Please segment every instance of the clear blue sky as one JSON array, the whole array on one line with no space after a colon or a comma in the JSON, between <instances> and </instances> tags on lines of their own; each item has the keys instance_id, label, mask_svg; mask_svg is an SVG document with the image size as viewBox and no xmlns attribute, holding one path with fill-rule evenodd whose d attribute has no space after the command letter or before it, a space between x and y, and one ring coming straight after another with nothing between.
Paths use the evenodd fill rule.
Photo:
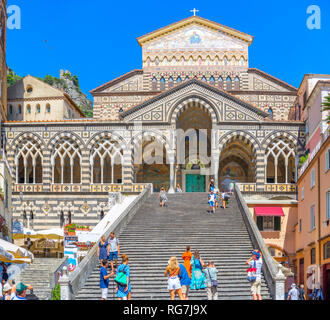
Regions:
<instances>
[{"instance_id":1,"label":"clear blue sky","mask_svg":"<svg viewBox=\"0 0 330 320\"><path fill-rule=\"evenodd\" d=\"M78 76L82 90L86 93L100 85L134 69L141 68L141 49L135 38L157 29L190 16L189 10L195 7L200 10L198 15L254 36L254 40L250 48L250 66L260 69L297 87L300 83L305 73L330 73L330 0L280 0L274 1L248 0L225 1L221 0L195 1L169 0L161 1L63 0L8 0L8 5L15 4L21 8L22 20L22 30L7 30L7 63L18 75L31 75L43 77L47 74L58 76L60 68L69 70ZM306 9L314 3L321 8L321 30L309 30L306 25L307 16Z\"/></svg>"}]
</instances>

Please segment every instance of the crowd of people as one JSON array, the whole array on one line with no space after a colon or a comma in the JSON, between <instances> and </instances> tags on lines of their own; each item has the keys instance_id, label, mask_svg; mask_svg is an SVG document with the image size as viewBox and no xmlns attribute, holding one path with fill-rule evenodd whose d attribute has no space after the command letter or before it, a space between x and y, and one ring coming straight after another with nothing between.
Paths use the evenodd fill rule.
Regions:
<instances>
[{"instance_id":1,"label":"crowd of people","mask_svg":"<svg viewBox=\"0 0 330 320\"><path fill-rule=\"evenodd\" d=\"M188 300L190 291L206 289L208 300L218 300L217 286L218 288L217 276L218 272L212 260L206 264L200 257L199 251L195 250L193 254L188 246L182 256L183 263L179 264L178 258L174 256L170 258L164 274L168 279L168 288L170 295L170 299L174 300L177 295L180 300Z\"/></svg>"}]
</instances>

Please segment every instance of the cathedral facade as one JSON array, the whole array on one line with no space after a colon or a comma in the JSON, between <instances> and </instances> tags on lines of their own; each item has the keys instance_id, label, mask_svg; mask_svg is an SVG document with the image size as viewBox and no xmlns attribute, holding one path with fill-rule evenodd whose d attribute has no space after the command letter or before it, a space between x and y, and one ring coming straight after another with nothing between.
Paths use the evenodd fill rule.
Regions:
<instances>
[{"instance_id":1,"label":"cathedral facade","mask_svg":"<svg viewBox=\"0 0 330 320\"><path fill-rule=\"evenodd\" d=\"M36 229L58 227L66 221L96 225L107 209L108 192L137 193L144 189L147 183L152 183L156 192L162 185L170 192L174 192L177 183L187 192L206 192L208 181L213 177L220 189L225 189L230 182L239 183L242 191L248 198L265 199L296 199L297 157L304 152L305 137L304 122L288 120L289 112L297 96L296 88L262 71L249 67L248 47L254 42L252 36L197 16L193 16L145 35L137 39L142 49L142 69L133 70L91 91L94 101L94 118L53 121L7 121L2 128L6 143L7 158L13 173L13 194L14 218Z\"/></svg>"}]
</instances>

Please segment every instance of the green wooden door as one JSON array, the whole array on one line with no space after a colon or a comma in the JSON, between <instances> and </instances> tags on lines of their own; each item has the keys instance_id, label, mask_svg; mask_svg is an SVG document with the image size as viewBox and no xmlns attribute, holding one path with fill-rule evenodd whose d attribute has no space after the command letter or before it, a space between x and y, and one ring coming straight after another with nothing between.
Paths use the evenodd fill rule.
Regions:
<instances>
[{"instance_id":1,"label":"green wooden door","mask_svg":"<svg viewBox=\"0 0 330 320\"><path fill-rule=\"evenodd\" d=\"M204 175L194 174L187 174L186 177L186 192L205 192L205 177Z\"/></svg>"}]
</instances>

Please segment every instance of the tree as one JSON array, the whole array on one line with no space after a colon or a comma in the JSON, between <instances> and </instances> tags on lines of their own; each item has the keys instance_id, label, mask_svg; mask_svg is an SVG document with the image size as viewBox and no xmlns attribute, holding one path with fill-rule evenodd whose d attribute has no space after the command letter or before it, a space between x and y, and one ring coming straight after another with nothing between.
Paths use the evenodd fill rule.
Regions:
<instances>
[{"instance_id":1,"label":"tree","mask_svg":"<svg viewBox=\"0 0 330 320\"><path fill-rule=\"evenodd\" d=\"M15 74L13 70L9 68L8 70L7 77L7 86L9 87L14 84L21 79L23 78Z\"/></svg>"},{"instance_id":2,"label":"tree","mask_svg":"<svg viewBox=\"0 0 330 320\"><path fill-rule=\"evenodd\" d=\"M330 94L324 98L324 102L322 103L323 107L323 111L329 111L330 109ZM330 124L330 115L328 115L328 124Z\"/></svg>"}]
</instances>

